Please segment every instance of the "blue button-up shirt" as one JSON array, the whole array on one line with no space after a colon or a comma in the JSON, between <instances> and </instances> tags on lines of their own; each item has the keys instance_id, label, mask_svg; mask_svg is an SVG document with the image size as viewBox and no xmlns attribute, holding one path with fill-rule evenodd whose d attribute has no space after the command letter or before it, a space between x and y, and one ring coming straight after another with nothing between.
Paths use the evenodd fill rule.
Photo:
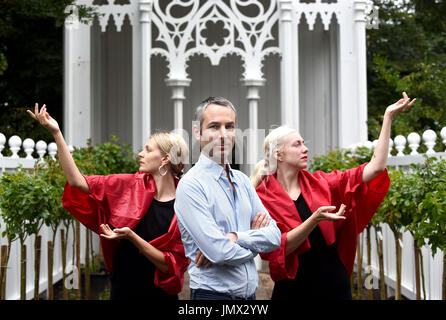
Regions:
<instances>
[{"instance_id":1,"label":"blue button-up shirt","mask_svg":"<svg viewBox=\"0 0 446 320\"><path fill-rule=\"evenodd\" d=\"M198 163L186 173L177 186L175 208L186 256L191 259L188 271L190 278L190 288L210 290L245 298L254 294L258 283L258 277L254 259L257 253L274 251L280 245L281 233L274 220L270 218L268 213L258 196L248 177L240 171L229 169L229 175L234 187L234 194L223 167L201 153ZM258 212L267 213L269 218L269 226L255 230L250 230L252 220ZM199 249L212 264L209 268L195 266L195 261ZM236 244L224 235L231 232L237 233L238 239Z\"/></svg>"}]
</instances>

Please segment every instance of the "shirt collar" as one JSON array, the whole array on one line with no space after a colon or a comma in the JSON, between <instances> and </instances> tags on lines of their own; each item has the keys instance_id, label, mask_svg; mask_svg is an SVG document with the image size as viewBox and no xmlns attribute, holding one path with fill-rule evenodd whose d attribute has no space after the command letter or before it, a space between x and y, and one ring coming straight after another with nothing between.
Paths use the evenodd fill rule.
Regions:
<instances>
[{"instance_id":1,"label":"shirt collar","mask_svg":"<svg viewBox=\"0 0 446 320\"><path fill-rule=\"evenodd\" d=\"M211 175L217 180L221 177L223 173L224 173L226 177L226 173L223 167L202 153L201 152L198 163L205 168L210 171ZM232 181L234 181L234 176L233 171L231 168L230 164L227 164L227 165L229 169L229 174L231 178Z\"/></svg>"}]
</instances>

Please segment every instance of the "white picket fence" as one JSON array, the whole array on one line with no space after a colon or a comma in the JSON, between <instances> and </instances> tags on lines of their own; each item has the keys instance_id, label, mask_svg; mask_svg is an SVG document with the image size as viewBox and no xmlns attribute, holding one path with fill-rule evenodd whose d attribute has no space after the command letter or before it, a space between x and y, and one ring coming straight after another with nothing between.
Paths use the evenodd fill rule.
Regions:
<instances>
[{"instance_id":1,"label":"white picket fence","mask_svg":"<svg viewBox=\"0 0 446 320\"><path fill-rule=\"evenodd\" d=\"M2 153L6 142L6 137L0 133L0 175L4 172L15 172L20 164L25 169L31 168L48 152L52 158L57 154L57 148L54 142L47 145L43 140L36 143L30 139L24 139L23 144L19 136L11 136L8 141L9 148L13 154L9 157L5 157ZM408 137L398 136L390 142L388 165L400 167L423 161L425 157L417 152L420 145L421 137L415 133L411 133ZM443 254L439 250L433 258L431 249L426 246L422 248L426 288L426 299L441 299L443 264ZM409 299L415 299L415 281L413 239L409 232L404 232L402 246L402 294ZM12 246L7 275L6 298L11 300L20 298L20 249L18 241L15 241ZM395 285L396 274L395 269L395 247L393 234L386 224L384 225L382 235L384 243L384 263L386 282L390 296ZM34 287L34 235L26 240L27 250L27 299L32 299ZM40 292L47 290L47 257L46 244L52 237L52 230L44 226L40 233L42 237L42 247L40 285ZM446 152L437 149L437 135L433 130L428 130L423 133L422 137L427 149L426 154L439 157L446 157ZM57 233L54 254L54 269L53 278L55 283L62 278L60 232ZM372 253L372 260L371 267L374 277L379 278L379 267L375 242L375 233L373 228L371 233ZM67 267L68 272L72 269L73 261L73 231L71 227L69 235ZM85 258L85 229L82 225L81 236L81 260ZM363 244L363 255L364 267L367 260L366 244L366 236L365 232L360 236ZM350 146L351 150L362 145L373 149L378 141L371 141ZM94 234L93 242L95 252L100 252L98 236ZM446 145L446 127L444 127L440 134L444 145ZM24 159L17 155L21 147L27 155ZM411 150L410 154L403 154L407 141ZM0 237L0 245L6 245L8 240ZM394 147L398 152L397 156L391 156L390 153ZM2 226L0 233L4 230L0 211L0 222ZM34 151L38 157L33 157Z\"/></svg>"},{"instance_id":2,"label":"white picket fence","mask_svg":"<svg viewBox=\"0 0 446 320\"><path fill-rule=\"evenodd\" d=\"M50 156L54 158L57 153L57 145L53 142L48 144L41 140L36 143L31 139L25 139L22 144L21 138L17 136L10 137L8 141L9 148L12 153L11 157L6 157L2 154L6 141L6 137L0 132L0 176L5 172L13 172L18 170L20 164L24 170L34 167L36 161L42 161L47 151ZM10 257L7 268L6 297L7 300L15 300L20 299L20 244L18 240L12 243ZM42 236L41 253L40 280L39 288L40 294L48 289L48 273L47 242L52 241L53 231L44 225L38 234ZM26 255L27 259L26 272L26 299L32 299L34 295L34 247L35 237L34 235L27 238L25 242L27 249ZM61 224L56 235L54 250L53 281L54 284L62 279L62 266L60 230L65 228ZM69 232L67 250L67 262L66 273L72 272L75 259L73 255L73 227L70 227ZM81 225L81 261L85 260L85 227ZM1 234L4 230L4 225L0 212L0 245L7 245L7 239L2 237ZM93 250L97 253L100 251L98 235L93 233ZM18 152L22 147L27 157L19 157ZM38 155L34 158L34 151Z\"/></svg>"},{"instance_id":3,"label":"white picket fence","mask_svg":"<svg viewBox=\"0 0 446 320\"><path fill-rule=\"evenodd\" d=\"M397 136L390 141L389 150L389 157L387 162L387 166L406 167L413 163L420 163L425 160L424 155L446 158L446 150L439 150L437 133L432 130L426 130L421 136L416 133L410 133L407 138L401 135ZM438 300L442 298L443 253L438 250L433 257L431 247L425 246L421 249L423 258L425 278L426 294L426 299L431 300ZM404 232L402 242L402 294L409 299L416 299L416 283L414 249L413 238L409 232ZM396 254L394 237L392 232L388 226L384 224L382 227L382 233L384 249L383 253L384 257L385 280L388 288L388 295L393 295L396 281ZM379 264L376 245L374 227L371 231L372 257L371 269L375 279L379 279ZM366 232L364 231L360 236L363 249L363 268L366 268L367 260ZM377 140L349 146L351 151L360 146L372 148L376 147ZM417 151L420 146L421 138L427 149L426 154L421 154ZM446 127L443 127L440 134L443 145L446 145ZM407 143L410 150L409 154L404 153ZM397 152L396 156L390 155L394 147Z\"/></svg>"}]
</instances>

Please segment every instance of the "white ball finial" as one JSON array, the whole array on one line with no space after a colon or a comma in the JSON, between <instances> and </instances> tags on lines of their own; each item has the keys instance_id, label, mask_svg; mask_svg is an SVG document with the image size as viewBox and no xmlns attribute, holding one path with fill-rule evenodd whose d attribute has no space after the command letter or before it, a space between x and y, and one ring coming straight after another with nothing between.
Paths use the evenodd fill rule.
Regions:
<instances>
[{"instance_id":1,"label":"white ball finial","mask_svg":"<svg viewBox=\"0 0 446 320\"><path fill-rule=\"evenodd\" d=\"M388 157L392 157L391 152L393 148L393 146L394 144L392 139L390 137L389 139L389 152Z\"/></svg>"},{"instance_id":2,"label":"white ball finial","mask_svg":"<svg viewBox=\"0 0 446 320\"><path fill-rule=\"evenodd\" d=\"M27 154L26 159L33 159L32 153L33 153L35 145L35 143L32 139L28 138L23 141L23 147L26 154Z\"/></svg>"},{"instance_id":3,"label":"white ball finial","mask_svg":"<svg viewBox=\"0 0 446 320\"><path fill-rule=\"evenodd\" d=\"M3 157L2 152L2 151L4 148L4 146L6 142L6 138L4 134L0 133L0 158Z\"/></svg>"},{"instance_id":4,"label":"white ball finial","mask_svg":"<svg viewBox=\"0 0 446 320\"><path fill-rule=\"evenodd\" d=\"M418 154L417 150L420 144L421 139L420 135L414 132L413 132L408 135L407 139L409 143L409 148L413 151L411 151L410 155L418 155Z\"/></svg>"},{"instance_id":5,"label":"white ball finial","mask_svg":"<svg viewBox=\"0 0 446 320\"><path fill-rule=\"evenodd\" d=\"M56 143L52 142L48 145L48 152L52 159L55 160L55 156L57 153L57 147Z\"/></svg>"},{"instance_id":6,"label":"white ball finial","mask_svg":"<svg viewBox=\"0 0 446 320\"><path fill-rule=\"evenodd\" d=\"M373 140L372 144L373 146L373 150L375 150L378 143L378 139L374 139L376 140Z\"/></svg>"},{"instance_id":7,"label":"white ball finial","mask_svg":"<svg viewBox=\"0 0 446 320\"><path fill-rule=\"evenodd\" d=\"M38 156L39 154L39 159L43 159L44 156L46 152L47 147L47 143L45 141L41 140L39 140L36 144L36 148Z\"/></svg>"},{"instance_id":8,"label":"white ball finial","mask_svg":"<svg viewBox=\"0 0 446 320\"><path fill-rule=\"evenodd\" d=\"M404 150L406 144L406 140L404 136L400 135L398 135L397 137L396 135L394 142L395 140L395 147L397 150L398 151L397 156L404 156L403 150Z\"/></svg>"},{"instance_id":9,"label":"white ball finial","mask_svg":"<svg viewBox=\"0 0 446 320\"><path fill-rule=\"evenodd\" d=\"M446 146L446 127L443 127L440 133L440 136L441 134L443 144ZM1 148L0 151L1 153ZM446 148L445 151L446 153ZM0 144L1 146L1 142Z\"/></svg>"},{"instance_id":10,"label":"white ball finial","mask_svg":"<svg viewBox=\"0 0 446 320\"><path fill-rule=\"evenodd\" d=\"M364 146L370 150L373 150L373 143L370 141L366 141L364 144Z\"/></svg>"},{"instance_id":11,"label":"white ball finial","mask_svg":"<svg viewBox=\"0 0 446 320\"><path fill-rule=\"evenodd\" d=\"M22 141L20 137L16 135L15 135L11 137L10 138L8 142L12 154L11 158L14 159L19 159L18 152L20 149L21 144L22 146Z\"/></svg>"},{"instance_id":12,"label":"white ball finial","mask_svg":"<svg viewBox=\"0 0 446 320\"><path fill-rule=\"evenodd\" d=\"M435 153L434 149L435 143L435 141L437 137L436 133L432 130L426 130L423 134L422 136L424 143L428 149L426 153L427 154L431 154Z\"/></svg>"}]
</instances>

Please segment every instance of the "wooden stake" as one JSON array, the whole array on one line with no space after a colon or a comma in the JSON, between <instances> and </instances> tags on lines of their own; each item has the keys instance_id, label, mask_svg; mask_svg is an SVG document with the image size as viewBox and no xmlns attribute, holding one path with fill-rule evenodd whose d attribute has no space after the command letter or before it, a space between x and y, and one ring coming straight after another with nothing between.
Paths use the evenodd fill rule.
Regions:
<instances>
[{"instance_id":1,"label":"wooden stake","mask_svg":"<svg viewBox=\"0 0 446 320\"><path fill-rule=\"evenodd\" d=\"M20 288L20 294L21 300L26 300L26 246L23 239L21 239L21 255L20 259L21 261Z\"/></svg>"},{"instance_id":2,"label":"wooden stake","mask_svg":"<svg viewBox=\"0 0 446 320\"><path fill-rule=\"evenodd\" d=\"M90 299L90 230L86 229L85 231L86 237L85 260L85 299L88 300Z\"/></svg>"},{"instance_id":3,"label":"wooden stake","mask_svg":"<svg viewBox=\"0 0 446 320\"><path fill-rule=\"evenodd\" d=\"M54 246L52 241L48 241L47 243L48 257L47 255L48 269L48 300L54 300L53 281L53 258Z\"/></svg>"},{"instance_id":4,"label":"wooden stake","mask_svg":"<svg viewBox=\"0 0 446 320\"><path fill-rule=\"evenodd\" d=\"M61 229L61 242L62 260L62 264L63 288L63 298L64 300L68 300L68 291L65 285L66 281L66 264L67 256L66 258L67 250L67 241L65 237L65 230L63 229Z\"/></svg>"},{"instance_id":5,"label":"wooden stake","mask_svg":"<svg viewBox=\"0 0 446 320\"><path fill-rule=\"evenodd\" d=\"M75 223L76 243L76 264L78 271L78 285L79 283L78 290L78 298L80 301L81 297L81 272L80 249L81 251L80 244L80 223L77 219Z\"/></svg>"},{"instance_id":6,"label":"wooden stake","mask_svg":"<svg viewBox=\"0 0 446 320\"><path fill-rule=\"evenodd\" d=\"M420 258L419 260L420 254L419 249L417 243L417 242L414 238L414 257L415 269L416 289L416 300L421 300L421 295L420 276Z\"/></svg>"},{"instance_id":7,"label":"wooden stake","mask_svg":"<svg viewBox=\"0 0 446 320\"><path fill-rule=\"evenodd\" d=\"M42 237L36 234L34 250L35 248L35 254L34 275L34 300L39 300L39 296L40 276L40 272L41 252L41 243Z\"/></svg>"},{"instance_id":8,"label":"wooden stake","mask_svg":"<svg viewBox=\"0 0 446 320\"><path fill-rule=\"evenodd\" d=\"M358 300L362 300L362 263L363 259L362 258L361 239L361 235L358 235L357 255L357 286Z\"/></svg>"},{"instance_id":9,"label":"wooden stake","mask_svg":"<svg viewBox=\"0 0 446 320\"><path fill-rule=\"evenodd\" d=\"M0 300L5 300L6 277L7 267L8 262L7 260L7 256L8 248L6 245L2 245L1 247L0 272Z\"/></svg>"},{"instance_id":10,"label":"wooden stake","mask_svg":"<svg viewBox=\"0 0 446 320\"><path fill-rule=\"evenodd\" d=\"M379 264L380 282L380 296L381 300L386 300L387 298L386 286L385 281L384 258L383 257L383 241L378 235L378 227L381 231L381 228L376 226L375 231L376 239L378 255Z\"/></svg>"}]
</instances>

